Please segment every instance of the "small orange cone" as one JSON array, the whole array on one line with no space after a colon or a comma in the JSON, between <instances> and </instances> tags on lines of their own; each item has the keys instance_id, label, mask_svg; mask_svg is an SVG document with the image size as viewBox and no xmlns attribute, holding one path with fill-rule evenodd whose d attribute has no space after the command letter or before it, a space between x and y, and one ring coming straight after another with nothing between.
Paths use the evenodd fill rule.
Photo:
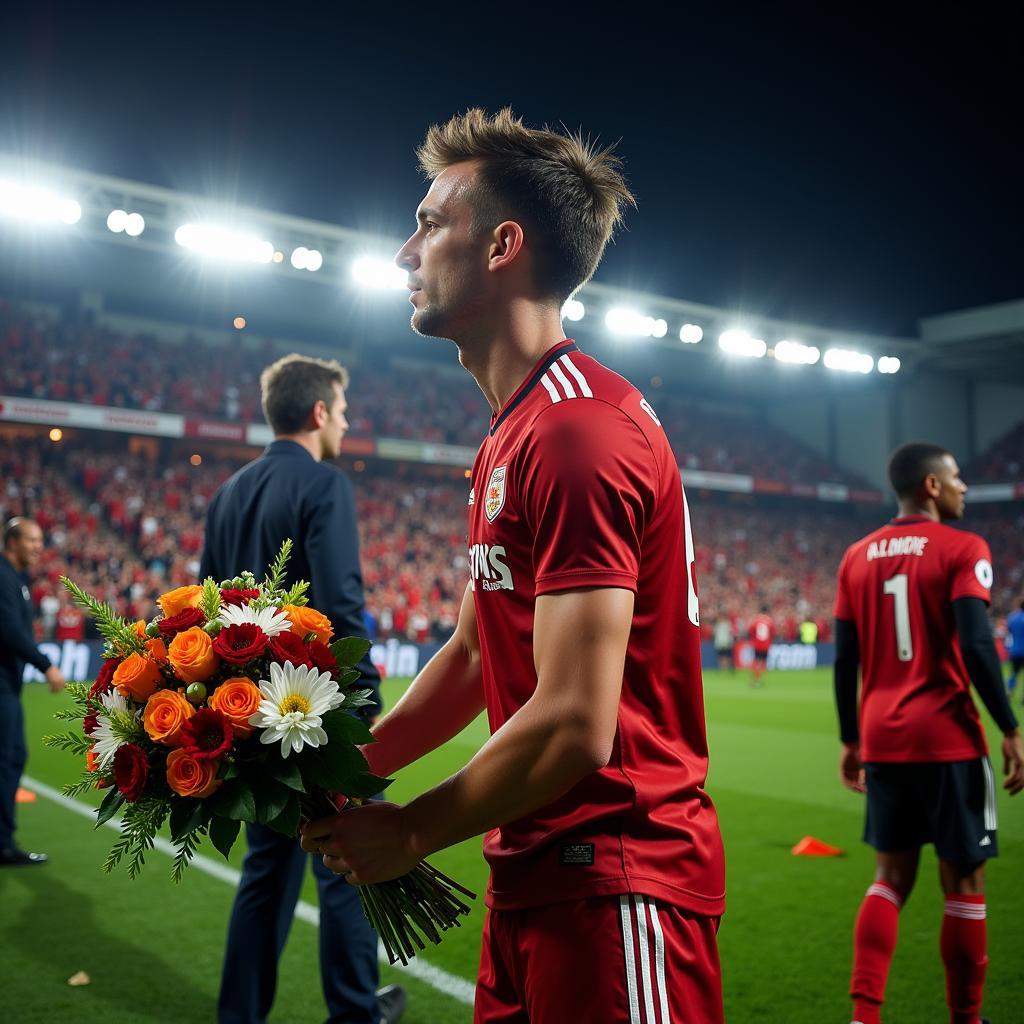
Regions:
<instances>
[{"instance_id":1,"label":"small orange cone","mask_svg":"<svg viewBox=\"0 0 1024 1024\"><path fill-rule=\"evenodd\" d=\"M16 793L16 803L29 803L34 802L38 799L36 793L23 787L18 787Z\"/></svg>"},{"instance_id":2,"label":"small orange cone","mask_svg":"<svg viewBox=\"0 0 1024 1024\"><path fill-rule=\"evenodd\" d=\"M805 836L792 848L791 853L796 856L828 857L843 856L845 851L837 847L833 846L811 836Z\"/></svg>"}]
</instances>

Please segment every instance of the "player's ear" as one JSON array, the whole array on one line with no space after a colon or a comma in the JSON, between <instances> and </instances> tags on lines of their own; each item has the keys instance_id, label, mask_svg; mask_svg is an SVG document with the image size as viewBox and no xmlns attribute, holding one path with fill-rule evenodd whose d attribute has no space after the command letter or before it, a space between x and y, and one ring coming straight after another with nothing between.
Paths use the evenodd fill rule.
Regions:
<instances>
[{"instance_id":1,"label":"player's ear","mask_svg":"<svg viewBox=\"0 0 1024 1024\"><path fill-rule=\"evenodd\" d=\"M927 498L937 498L941 491L941 484L936 473L928 473L922 481L921 488Z\"/></svg>"},{"instance_id":2,"label":"player's ear","mask_svg":"<svg viewBox=\"0 0 1024 1024\"><path fill-rule=\"evenodd\" d=\"M311 429L318 430L322 428L327 421L328 417L328 410L326 404L323 400L318 400L314 405L310 414L310 419Z\"/></svg>"},{"instance_id":3,"label":"player's ear","mask_svg":"<svg viewBox=\"0 0 1024 1024\"><path fill-rule=\"evenodd\" d=\"M488 257L488 270L499 270L509 268L516 260L522 251L525 239L525 234L521 225L514 221L504 221L495 228L492 234Z\"/></svg>"}]
</instances>

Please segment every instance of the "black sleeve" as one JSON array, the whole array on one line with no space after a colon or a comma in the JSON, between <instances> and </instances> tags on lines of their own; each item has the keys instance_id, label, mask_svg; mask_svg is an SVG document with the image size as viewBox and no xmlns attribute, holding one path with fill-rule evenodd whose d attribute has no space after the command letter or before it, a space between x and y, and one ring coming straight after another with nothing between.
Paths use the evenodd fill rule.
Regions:
<instances>
[{"instance_id":1,"label":"black sleeve","mask_svg":"<svg viewBox=\"0 0 1024 1024\"><path fill-rule=\"evenodd\" d=\"M208 576L219 582L224 578L217 573L213 552L214 543L213 534L213 513L217 500L218 495L215 494L208 506L205 519L204 540L199 571L199 583L201 584Z\"/></svg>"},{"instance_id":2,"label":"black sleeve","mask_svg":"<svg viewBox=\"0 0 1024 1024\"><path fill-rule=\"evenodd\" d=\"M308 498L308 518L304 544L311 577L311 591L315 596L317 609L331 619L337 637L355 636L366 637L363 584L359 556L359 543L354 495L349 480L342 472L333 470L329 473L323 473ZM367 654L357 666L362 675L357 684L372 688L380 710L379 673Z\"/></svg>"},{"instance_id":3,"label":"black sleeve","mask_svg":"<svg viewBox=\"0 0 1024 1024\"><path fill-rule=\"evenodd\" d=\"M51 666L51 662L39 651L31 631L24 628L23 600L20 584L15 577L11 576L10 582L0 582L0 647L13 654L19 659L32 665L44 674Z\"/></svg>"},{"instance_id":4,"label":"black sleeve","mask_svg":"<svg viewBox=\"0 0 1024 1024\"><path fill-rule=\"evenodd\" d=\"M962 654L972 683L989 713L1004 734L1014 731L1018 724L1009 702L1003 681L999 659L994 644L985 601L976 597L962 597L953 602L954 615Z\"/></svg>"},{"instance_id":5,"label":"black sleeve","mask_svg":"<svg viewBox=\"0 0 1024 1024\"><path fill-rule=\"evenodd\" d=\"M857 708L859 657L859 644L856 626L852 620L835 619L836 652L834 667L834 682L835 696L840 726L841 742L855 744L859 742L859 730Z\"/></svg>"}]
</instances>

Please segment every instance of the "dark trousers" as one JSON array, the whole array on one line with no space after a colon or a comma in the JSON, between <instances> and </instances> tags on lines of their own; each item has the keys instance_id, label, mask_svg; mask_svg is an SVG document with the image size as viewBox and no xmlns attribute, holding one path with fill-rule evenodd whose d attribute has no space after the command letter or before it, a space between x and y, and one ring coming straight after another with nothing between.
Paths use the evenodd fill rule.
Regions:
<instances>
[{"instance_id":1,"label":"dark trousers","mask_svg":"<svg viewBox=\"0 0 1024 1024\"><path fill-rule=\"evenodd\" d=\"M378 981L377 938L362 913L357 888L325 868L320 857L305 853L296 841L261 825L246 825L248 848L231 916L218 1007L218 1024L265 1024L276 992L278 965L290 928L307 865L311 858L318 889L320 911L319 940L321 979L328 1012L327 1024L380 1024L376 995Z\"/></svg>"},{"instance_id":2,"label":"dark trousers","mask_svg":"<svg viewBox=\"0 0 1024 1024\"><path fill-rule=\"evenodd\" d=\"M27 762L27 749L24 726L24 713L19 696L3 693L0 697L0 850L14 847L16 793L22 773Z\"/></svg>"}]
</instances>

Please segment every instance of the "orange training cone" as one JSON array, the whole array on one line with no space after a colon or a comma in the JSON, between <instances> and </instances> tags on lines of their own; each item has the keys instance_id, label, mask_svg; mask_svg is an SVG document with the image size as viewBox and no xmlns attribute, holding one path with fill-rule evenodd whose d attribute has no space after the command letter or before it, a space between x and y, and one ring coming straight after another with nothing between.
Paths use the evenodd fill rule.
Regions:
<instances>
[{"instance_id":1,"label":"orange training cone","mask_svg":"<svg viewBox=\"0 0 1024 1024\"><path fill-rule=\"evenodd\" d=\"M828 857L843 856L845 851L837 847L833 846L811 836L805 836L792 848L791 853L796 856Z\"/></svg>"},{"instance_id":2,"label":"orange training cone","mask_svg":"<svg viewBox=\"0 0 1024 1024\"><path fill-rule=\"evenodd\" d=\"M36 793L23 787L18 787L16 793L16 803L29 803L34 802L38 799Z\"/></svg>"}]
</instances>

